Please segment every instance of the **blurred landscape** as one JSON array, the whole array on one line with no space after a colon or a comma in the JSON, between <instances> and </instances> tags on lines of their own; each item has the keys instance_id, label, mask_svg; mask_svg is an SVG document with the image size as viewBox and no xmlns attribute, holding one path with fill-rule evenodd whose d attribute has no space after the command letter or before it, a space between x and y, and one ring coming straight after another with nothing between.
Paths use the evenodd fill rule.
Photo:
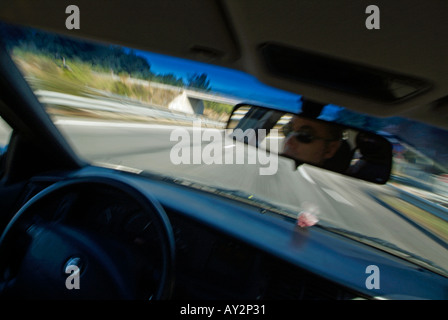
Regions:
<instances>
[{"instance_id":1,"label":"blurred landscape","mask_svg":"<svg viewBox=\"0 0 448 320\"><path fill-rule=\"evenodd\" d=\"M212 89L207 75L203 73L192 73L185 79L171 73L165 74L159 74L152 72L150 63L130 49L111 45L107 46L73 39L29 29L18 28L3 24L0 27L0 35L8 48L12 57L22 72L34 91L50 91L79 96L90 97L94 96L120 99L124 99L144 105L166 109L170 103L186 89L208 92ZM226 121L232 109L233 105L211 101L203 101L203 111L200 116L219 121ZM81 110L77 108L58 105L51 105L46 107L50 115L63 115L93 117L97 117L98 113ZM103 111L99 117L107 117L116 118L117 114L109 114ZM122 115L128 120L144 121L146 119Z\"/></svg>"}]
</instances>

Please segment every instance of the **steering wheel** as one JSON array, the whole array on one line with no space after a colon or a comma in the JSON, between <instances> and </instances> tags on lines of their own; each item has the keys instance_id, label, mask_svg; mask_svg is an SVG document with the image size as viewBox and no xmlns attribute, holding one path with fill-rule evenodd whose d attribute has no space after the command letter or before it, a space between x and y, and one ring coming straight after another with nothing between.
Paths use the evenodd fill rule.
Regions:
<instances>
[{"instance_id":1,"label":"steering wheel","mask_svg":"<svg viewBox=\"0 0 448 320\"><path fill-rule=\"evenodd\" d=\"M10 298L67 299L166 299L171 296L174 282L174 271L175 247L172 227L166 214L160 203L143 189L134 186L127 182L106 177L84 177L58 182L40 192L29 200L10 221L0 238L0 296Z\"/></svg>"}]
</instances>

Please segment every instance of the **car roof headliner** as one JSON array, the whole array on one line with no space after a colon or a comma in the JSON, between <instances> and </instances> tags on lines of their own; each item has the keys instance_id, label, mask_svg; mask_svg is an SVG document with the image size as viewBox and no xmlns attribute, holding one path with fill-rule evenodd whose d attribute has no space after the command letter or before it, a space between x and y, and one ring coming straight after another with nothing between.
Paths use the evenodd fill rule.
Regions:
<instances>
[{"instance_id":1,"label":"car roof headliner","mask_svg":"<svg viewBox=\"0 0 448 320\"><path fill-rule=\"evenodd\" d=\"M448 128L448 26L446 19L448 11L448 2L444 0L423 1L419 0L379 0L374 3L380 10L380 29L368 30L364 24L367 18L366 7L372 3L368 1L340 0L336 1L284 0L163 0L139 1L77 0L76 5L80 8L80 30L69 30L65 27L66 7L75 3L63 0L3 0L0 4L0 19L6 22L35 27L72 36L122 45L135 48L215 64L240 70L252 74L264 83L325 103L331 103L378 116L389 116L398 115ZM318 55L330 56L350 63L421 79L428 84L428 89L406 99L386 102L332 89L306 81L279 76L268 69L259 45L272 42Z\"/></svg>"}]
</instances>

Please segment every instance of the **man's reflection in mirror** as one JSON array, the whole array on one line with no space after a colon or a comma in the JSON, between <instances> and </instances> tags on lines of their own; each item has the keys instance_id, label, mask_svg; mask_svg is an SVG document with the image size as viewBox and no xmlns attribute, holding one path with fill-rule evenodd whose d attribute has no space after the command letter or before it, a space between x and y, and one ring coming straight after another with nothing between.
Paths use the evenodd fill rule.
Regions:
<instances>
[{"instance_id":1,"label":"man's reflection in mirror","mask_svg":"<svg viewBox=\"0 0 448 320\"><path fill-rule=\"evenodd\" d=\"M342 173L346 171L350 165L352 154L350 146L343 138L344 130L339 126L332 124L315 120L322 112L325 105L302 97L298 100L302 105L302 109L301 116L293 116L290 122L283 127L283 131L285 138L283 150L281 154L295 160L297 166L303 163L308 163L334 171Z\"/></svg>"},{"instance_id":2,"label":"man's reflection in mirror","mask_svg":"<svg viewBox=\"0 0 448 320\"><path fill-rule=\"evenodd\" d=\"M380 183L385 183L389 178L392 162L392 148L390 144L374 134L363 132L357 132L353 149L344 137L344 129L338 125L294 115L289 122L283 126L283 131L285 138L283 148L281 155L294 159L297 166L303 163L307 163L333 171L346 174L357 177L364 180Z\"/></svg>"},{"instance_id":3,"label":"man's reflection in mirror","mask_svg":"<svg viewBox=\"0 0 448 320\"><path fill-rule=\"evenodd\" d=\"M332 158L340 146L342 138L342 130L336 127L310 119L302 118L294 115L290 122L283 127L283 132L285 136L284 146L282 154L291 158L318 166L323 166L325 160Z\"/></svg>"}]
</instances>

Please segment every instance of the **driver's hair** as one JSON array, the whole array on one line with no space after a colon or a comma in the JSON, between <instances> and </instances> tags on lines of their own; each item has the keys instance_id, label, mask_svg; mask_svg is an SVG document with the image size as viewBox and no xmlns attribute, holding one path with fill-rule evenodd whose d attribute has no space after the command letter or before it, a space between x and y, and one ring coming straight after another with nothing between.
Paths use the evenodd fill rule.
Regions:
<instances>
[{"instance_id":1,"label":"driver's hair","mask_svg":"<svg viewBox=\"0 0 448 320\"><path fill-rule=\"evenodd\" d=\"M337 125L331 124L329 124L325 126L330 139L334 141L339 141L343 140L344 129L341 127Z\"/></svg>"}]
</instances>

